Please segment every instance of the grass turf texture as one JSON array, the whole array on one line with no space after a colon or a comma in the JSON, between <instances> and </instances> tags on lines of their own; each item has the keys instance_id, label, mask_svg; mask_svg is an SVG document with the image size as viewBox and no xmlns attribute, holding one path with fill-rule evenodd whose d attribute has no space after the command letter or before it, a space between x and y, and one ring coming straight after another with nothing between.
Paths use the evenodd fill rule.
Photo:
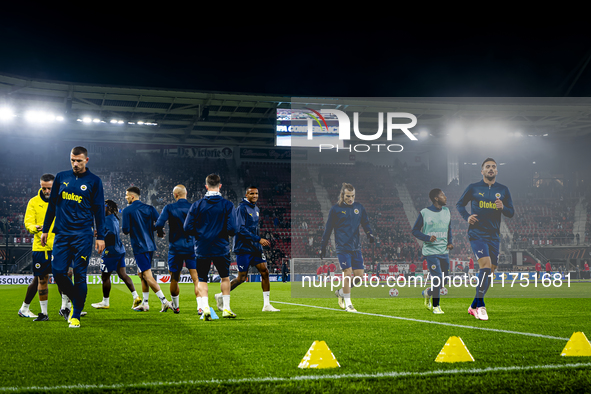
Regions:
<instances>
[{"instance_id":1,"label":"grass turf texture","mask_svg":"<svg viewBox=\"0 0 591 394\"><path fill-rule=\"evenodd\" d=\"M13 392L28 388L35 392L160 392L181 393L204 389L210 392L321 392L391 391L402 388L405 392L484 392L493 391L578 392L588 390L591 383L591 357L560 357L567 340L551 339L347 313L338 309L336 299L291 299L290 284L272 283L271 300L336 309L320 309L275 303L279 313L261 312L263 300L260 284L247 282L232 292L231 306L238 318L205 322L198 319L192 284L181 285L180 314L159 313L160 303L153 293L150 297L151 312L141 313L131 311L132 298L125 285L112 285L109 310L95 310L89 305L102 299L101 285L90 285L86 306L87 315L81 319L81 329L70 329L58 313L60 302L55 284L50 286L49 322L39 322L16 316L26 291L24 286L1 286L0 291L4 306L0 314L0 345L4 351L0 365L0 392ZM489 322L481 322L468 315L467 308L471 300L443 297L441 303L445 315L434 315L425 309L421 298L353 299L355 307L362 312L440 322L569 338L577 330L591 337L590 300L586 298L508 299L488 299ZM314 340L325 340L342 368L299 370L297 366ZM461 337L476 361L468 363L434 363L435 358L449 337L454 335ZM215 306L213 294L219 291L219 284L210 284L210 305ZM37 296L30 306L35 313L39 311ZM582 363L578 366L541 368ZM162 285L169 299L168 285Z\"/></svg>"}]
</instances>

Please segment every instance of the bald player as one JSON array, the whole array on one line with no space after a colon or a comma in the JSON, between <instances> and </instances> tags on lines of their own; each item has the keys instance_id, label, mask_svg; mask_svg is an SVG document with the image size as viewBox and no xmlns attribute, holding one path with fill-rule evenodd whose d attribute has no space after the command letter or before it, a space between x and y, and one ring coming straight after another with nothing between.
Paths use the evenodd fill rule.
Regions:
<instances>
[{"instance_id":1,"label":"bald player","mask_svg":"<svg viewBox=\"0 0 591 394\"><path fill-rule=\"evenodd\" d=\"M198 284L198 278L196 269L195 238L184 231L183 226L189 210L192 204L186 200L187 191L184 185L176 185L173 190L173 195L176 202L165 206L160 215L156 223L156 229L158 237L163 238L165 234L164 227L167 221L169 225L169 242L168 265L171 276L170 292L172 299L173 310L176 314L180 313L179 302L179 294L180 290L178 284L183 266L184 264L188 269L194 284L194 290L197 301L198 314L202 314L202 307L200 303Z\"/></svg>"}]
</instances>

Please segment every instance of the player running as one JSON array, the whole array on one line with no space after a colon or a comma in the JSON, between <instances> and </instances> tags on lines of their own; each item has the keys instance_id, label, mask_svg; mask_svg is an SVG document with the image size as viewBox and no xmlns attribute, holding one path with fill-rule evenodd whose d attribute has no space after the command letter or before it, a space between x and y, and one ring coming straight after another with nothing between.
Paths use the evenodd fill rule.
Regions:
<instances>
[{"instance_id":1,"label":"player running","mask_svg":"<svg viewBox=\"0 0 591 394\"><path fill-rule=\"evenodd\" d=\"M236 209L234 213L236 228L236 234L234 238L233 250L237 257L238 276L230 284L230 290L232 290L247 280L248 269L251 265L256 267L261 275L261 282L263 293L264 305L262 309L263 312L278 312L280 310L273 307L270 303L270 289L269 272L266 263L265 255L263 251L263 247L270 246L270 242L259 235L259 208L256 206L259 196L258 188L254 186L248 186L244 198ZM215 296L218 310L223 310L223 294L218 292Z\"/></svg>"},{"instance_id":2,"label":"player running","mask_svg":"<svg viewBox=\"0 0 591 394\"><path fill-rule=\"evenodd\" d=\"M173 310L176 314L180 313L179 300L180 289L178 285L183 265L187 267L194 284L194 292L196 297L198 314L201 315L203 309L200 302L197 271L196 269L195 238L189 235L184 231L183 226L191 205L186 199L187 193L185 186L181 185L176 185L173 190L173 195L176 201L175 203L169 204L164 207L156 223L156 230L160 238L164 237L164 227L167 221L169 224L169 241L168 266L171 277L170 290L172 302Z\"/></svg>"},{"instance_id":3,"label":"player running","mask_svg":"<svg viewBox=\"0 0 591 394\"><path fill-rule=\"evenodd\" d=\"M357 312L351 301L351 273L356 277L362 277L364 273L364 264L359 236L359 226L362 226L369 239L370 244L374 242L375 238L372 232L367 214L363 206L355 201L355 188L350 184L343 182L338 203L330 209L321 244L321 259L325 257L326 249L332 232L334 229L337 256L343 273L343 287L335 292L340 307L348 312Z\"/></svg>"},{"instance_id":4,"label":"player running","mask_svg":"<svg viewBox=\"0 0 591 394\"><path fill-rule=\"evenodd\" d=\"M228 237L235 234L234 207L232 203L222 197L219 191L221 187L220 178L217 174L209 174L206 179L206 187L208 191L205 197L194 203L190 209L184 224L184 229L186 233L195 237L195 249L197 257L197 271L199 279L199 293L202 300L203 318L206 322L212 319L208 299L208 277L212 261L218 271L221 281L221 287L223 303L223 318L236 318L230 307L230 282L229 278L230 256L229 241Z\"/></svg>"},{"instance_id":5,"label":"player running","mask_svg":"<svg viewBox=\"0 0 591 394\"><path fill-rule=\"evenodd\" d=\"M73 306L68 319L70 328L80 328L80 317L83 310L87 294L87 270L91 254L94 233L92 227L96 230L95 250L101 255L105 247L104 232L105 212L103 207L104 201L103 185L101 179L90 171L86 166L89 160L87 150L83 147L74 147L70 154L72 170L60 172L56 175L49 199L40 240L41 246L46 246L48 241L48 234L52 225L55 236L53 245L52 270L55 281L64 294L72 301ZM69 278L67 272L71 262L73 266L74 278L74 285Z\"/></svg>"},{"instance_id":6,"label":"player running","mask_svg":"<svg viewBox=\"0 0 591 394\"><path fill-rule=\"evenodd\" d=\"M122 230L124 234L129 234L134 255L137 265L142 285L143 297L143 303L132 309L139 312L145 312L149 311L149 292L151 288L160 300L162 305L161 312L165 312L169 309L173 309L171 304L166 298L152 274L151 267L153 252L157 250L154 238L155 223L159 216L157 210L152 206L146 204L139 200L140 196L140 188L133 186L127 189L125 197L129 205L122 211Z\"/></svg>"},{"instance_id":7,"label":"player running","mask_svg":"<svg viewBox=\"0 0 591 394\"><path fill-rule=\"evenodd\" d=\"M443 285L443 281L444 275L449 271L449 251L453 249L451 225L451 215L449 209L445 206L447 202L447 198L441 189L432 189L429 193L429 197L433 204L426 208L422 209L412 229L412 234L417 238L423 242L422 253L427 262L431 277L431 287L422 291L425 307L430 310L435 314L443 314L440 305L440 291ZM431 306L431 297L433 302Z\"/></svg>"},{"instance_id":8,"label":"player running","mask_svg":"<svg viewBox=\"0 0 591 394\"><path fill-rule=\"evenodd\" d=\"M478 284L475 297L471 305L468 309L468 313L480 320L489 320L483 298L487 291L491 281L490 274L495 270L498 263L499 247L499 236L501 220L501 214L510 218L514 216L514 209L510 193L507 187L495 181L498 173L497 164L493 158L486 158L481 167L482 181L469 185L460 198L456 205L460 214L469 224L468 234L472 249L479 263ZM465 207L471 201L471 211L469 214Z\"/></svg>"},{"instance_id":9,"label":"player running","mask_svg":"<svg viewBox=\"0 0 591 394\"><path fill-rule=\"evenodd\" d=\"M100 266L102 283L103 299L101 302L91 304L92 307L98 309L110 309L110 301L109 299L111 287L110 277L112 272L117 272L118 276L126 284L132 295L133 299L132 309L138 306L143 302L139 296L131 279L127 274L125 268L125 249L120 239L119 220L117 215L118 207L114 201L110 200L105 200L105 249L101 257L102 261Z\"/></svg>"}]
</instances>

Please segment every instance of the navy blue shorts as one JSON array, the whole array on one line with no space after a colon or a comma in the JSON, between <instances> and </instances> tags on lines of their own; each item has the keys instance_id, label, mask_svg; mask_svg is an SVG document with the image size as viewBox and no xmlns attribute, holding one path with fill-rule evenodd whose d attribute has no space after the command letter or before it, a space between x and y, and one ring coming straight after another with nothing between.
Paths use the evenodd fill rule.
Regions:
<instances>
[{"instance_id":1,"label":"navy blue shorts","mask_svg":"<svg viewBox=\"0 0 591 394\"><path fill-rule=\"evenodd\" d=\"M208 277L212 261L218 272L220 277L225 278L229 276L229 269L231 261L229 253L224 256L219 256L203 258L197 258L197 268L198 278L200 282L208 283Z\"/></svg>"},{"instance_id":2,"label":"navy blue shorts","mask_svg":"<svg viewBox=\"0 0 591 394\"><path fill-rule=\"evenodd\" d=\"M66 235L56 234L54 240L52 259L52 268L53 274L66 274L70 266L74 267L74 271L86 273L93 246L93 233L79 235Z\"/></svg>"},{"instance_id":3,"label":"navy blue shorts","mask_svg":"<svg viewBox=\"0 0 591 394\"><path fill-rule=\"evenodd\" d=\"M266 265L266 258L264 253L260 255L248 254L242 254L236 255L238 271L241 272L247 272L250 266L255 266L265 262Z\"/></svg>"},{"instance_id":4,"label":"navy blue shorts","mask_svg":"<svg viewBox=\"0 0 591 394\"><path fill-rule=\"evenodd\" d=\"M52 256L52 251L32 251L33 263L33 270L34 276L44 276L50 274L52 268L51 264Z\"/></svg>"},{"instance_id":5,"label":"navy blue shorts","mask_svg":"<svg viewBox=\"0 0 591 394\"><path fill-rule=\"evenodd\" d=\"M134 255L139 272L143 272L151 269L152 258L153 256L153 252L147 252L140 254L136 254Z\"/></svg>"},{"instance_id":6,"label":"navy blue shorts","mask_svg":"<svg viewBox=\"0 0 591 394\"><path fill-rule=\"evenodd\" d=\"M470 243L473 251L477 259L480 259L484 257L490 257L491 263L496 266L498 265L499 249L499 240L490 240L478 239L476 240L471 240Z\"/></svg>"},{"instance_id":7,"label":"navy blue shorts","mask_svg":"<svg viewBox=\"0 0 591 394\"><path fill-rule=\"evenodd\" d=\"M356 251L336 253L342 270L344 270L352 267L354 271L355 270L362 270L365 268L363 258L360 250Z\"/></svg>"},{"instance_id":8,"label":"navy blue shorts","mask_svg":"<svg viewBox=\"0 0 591 394\"><path fill-rule=\"evenodd\" d=\"M181 271L184 265L189 269L196 269L196 257L194 253L188 254L176 254L172 251L169 251L168 258L168 268L170 272L176 272Z\"/></svg>"},{"instance_id":9,"label":"navy blue shorts","mask_svg":"<svg viewBox=\"0 0 591 394\"><path fill-rule=\"evenodd\" d=\"M125 256L124 254L118 257L103 257L100 267L101 272L109 273L112 272L116 272L120 268L125 266Z\"/></svg>"}]
</instances>

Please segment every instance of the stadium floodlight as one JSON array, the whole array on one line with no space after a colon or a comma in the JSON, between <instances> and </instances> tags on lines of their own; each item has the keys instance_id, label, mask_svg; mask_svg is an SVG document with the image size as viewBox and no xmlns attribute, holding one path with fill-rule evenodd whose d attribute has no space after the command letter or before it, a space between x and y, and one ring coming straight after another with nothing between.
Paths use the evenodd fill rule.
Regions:
<instances>
[{"instance_id":1,"label":"stadium floodlight","mask_svg":"<svg viewBox=\"0 0 591 394\"><path fill-rule=\"evenodd\" d=\"M3 121L10 121L16 116L12 110L13 109L8 108L4 107L6 108L0 108L0 120Z\"/></svg>"},{"instance_id":2,"label":"stadium floodlight","mask_svg":"<svg viewBox=\"0 0 591 394\"><path fill-rule=\"evenodd\" d=\"M82 117L82 122L85 123L90 123L92 122L92 118L88 117L84 117L83 119Z\"/></svg>"},{"instance_id":3,"label":"stadium floodlight","mask_svg":"<svg viewBox=\"0 0 591 394\"><path fill-rule=\"evenodd\" d=\"M138 121L137 123L138 125L142 125L145 123L142 121Z\"/></svg>"},{"instance_id":4,"label":"stadium floodlight","mask_svg":"<svg viewBox=\"0 0 591 394\"><path fill-rule=\"evenodd\" d=\"M63 116L57 116L56 115L55 120L61 122L65 120Z\"/></svg>"},{"instance_id":5,"label":"stadium floodlight","mask_svg":"<svg viewBox=\"0 0 591 394\"><path fill-rule=\"evenodd\" d=\"M101 121L101 119L95 118L91 121L94 123L100 123Z\"/></svg>"},{"instance_id":6,"label":"stadium floodlight","mask_svg":"<svg viewBox=\"0 0 591 394\"><path fill-rule=\"evenodd\" d=\"M429 134L428 131L424 130L421 130L419 134L421 138L427 138Z\"/></svg>"},{"instance_id":7,"label":"stadium floodlight","mask_svg":"<svg viewBox=\"0 0 591 394\"><path fill-rule=\"evenodd\" d=\"M112 124L115 124L119 122L117 121L119 120L113 119L109 122Z\"/></svg>"},{"instance_id":8,"label":"stadium floodlight","mask_svg":"<svg viewBox=\"0 0 591 394\"><path fill-rule=\"evenodd\" d=\"M56 118L55 115L41 111L29 111L25 113L25 118L28 122L35 123L47 123L55 121Z\"/></svg>"}]
</instances>

